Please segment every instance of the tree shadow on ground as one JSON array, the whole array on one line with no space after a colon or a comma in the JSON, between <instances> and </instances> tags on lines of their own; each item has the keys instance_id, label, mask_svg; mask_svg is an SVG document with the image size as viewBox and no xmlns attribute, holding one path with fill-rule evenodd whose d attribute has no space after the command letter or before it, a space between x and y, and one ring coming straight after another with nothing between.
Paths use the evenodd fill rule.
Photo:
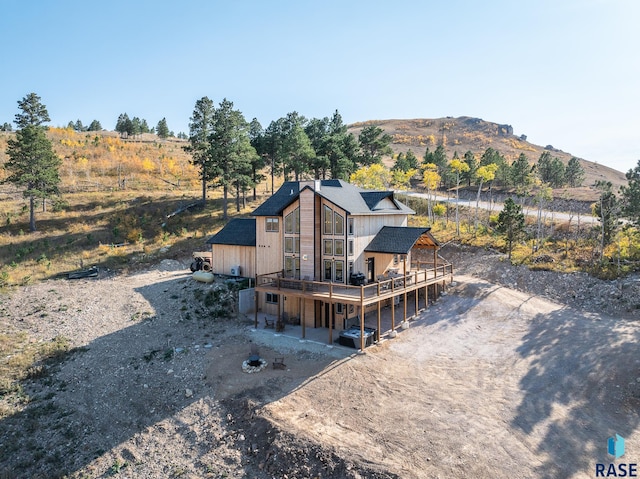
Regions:
<instances>
[{"instance_id":1,"label":"tree shadow on ground","mask_svg":"<svg viewBox=\"0 0 640 479\"><path fill-rule=\"evenodd\" d=\"M181 471L170 464L173 453L188 456L190 472L200 477L216 472L223 476L269 477L290 473L331 478L355 477L358 472L367 477L385 478L394 476L351 466L331 452L304 440L295 441L256 413L258 406L280 399L326 368L336 366L334 356L288 352L289 371L269 370L250 379L241 369L241 361L250 353L250 323L221 317L214 318L193 301L192 289L207 289L213 286L196 283L181 270L170 278L134 289L140 296L133 305L124 305L133 324L97 338L47 371L41 379L23 382L23 388L31 399L25 409L0 421L0 478L31 478L82 477L90 470L93 477L108 477L126 466L130 475L154 461L164 464L161 474L172 478ZM133 446L163 440L163 447L156 448L163 456L147 456ZM296 361L306 361L304 373L296 372ZM215 375L235 381L230 389ZM279 349L264 350L267 355L283 355ZM91 288L92 281L78 282L78 287Z\"/></svg>"},{"instance_id":2,"label":"tree shadow on ground","mask_svg":"<svg viewBox=\"0 0 640 479\"><path fill-rule=\"evenodd\" d=\"M612 458L607 456L607 438L617 433L626 438L637 430L639 422L638 408L640 404L640 361L637 355L637 345L640 338L640 328L636 323L585 313L566 308L546 314L538 314L531 320L529 329L517 351L523 359L530 362L529 372L519 382L524 396L517 408L517 413L511 424L525 434L530 434L535 428L546 427L544 439L537 450L544 463L537 470L539 477L552 478L569 477L581 470L595 475L594 464L611 462Z\"/></svg>"}]
</instances>

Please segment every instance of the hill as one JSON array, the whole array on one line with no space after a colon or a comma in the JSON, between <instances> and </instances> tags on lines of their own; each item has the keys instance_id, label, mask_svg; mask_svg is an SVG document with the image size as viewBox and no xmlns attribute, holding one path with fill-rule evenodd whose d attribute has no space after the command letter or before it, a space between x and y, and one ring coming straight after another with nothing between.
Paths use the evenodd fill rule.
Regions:
<instances>
[{"instance_id":1,"label":"hill","mask_svg":"<svg viewBox=\"0 0 640 479\"><path fill-rule=\"evenodd\" d=\"M411 150L421 159L428 147L432 152L439 145L443 145L450 159L456 151L460 157L470 150L479 158L488 147L498 151L510 162L514 161L521 153L525 154L531 163L535 163L544 151L550 151L551 155L560 159L566 165L573 155L550 145L542 146L528 142L525 135L515 136L511 125L494 123L477 118L463 117L454 118L450 117L433 119L406 119L374 120L356 123L349 125L349 131L357 137L365 126L376 125L392 136L392 148L395 154ZM614 186L626 185L627 181L624 174L614 169L582 158L578 158L585 172L584 186L593 186L597 180L611 181Z\"/></svg>"}]
</instances>

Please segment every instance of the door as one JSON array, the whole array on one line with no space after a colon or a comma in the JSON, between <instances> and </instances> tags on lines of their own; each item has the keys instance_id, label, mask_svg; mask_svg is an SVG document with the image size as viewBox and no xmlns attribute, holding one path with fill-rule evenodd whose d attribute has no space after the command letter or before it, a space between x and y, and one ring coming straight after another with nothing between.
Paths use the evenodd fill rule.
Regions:
<instances>
[{"instance_id":1,"label":"door","mask_svg":"<svg viewBox=\"0 0 640 479\"><path fill-rule=\"evenodd\" d=\"M374 259L373 257L366 259L367 265L367 283L371 283L375 282L375 264Z\"/></svg>"}]
</instances>

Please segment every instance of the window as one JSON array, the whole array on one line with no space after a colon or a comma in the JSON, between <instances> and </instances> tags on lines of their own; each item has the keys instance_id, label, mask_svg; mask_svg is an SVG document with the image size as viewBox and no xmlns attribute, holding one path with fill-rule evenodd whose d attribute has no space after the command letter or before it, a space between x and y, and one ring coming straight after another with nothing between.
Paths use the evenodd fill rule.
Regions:
<instances>
[{"instance_id":1,"label":"window","mask_svg":"<svg viewBox=\"0 0 640 479\"><path fill-rule=\"evenodd\" d=\"M399 263L399 259L397 254L394 254L393 259L393 264L396 265Z\"/></svg>"},{"instance_id":2,"label":"window","mask_svg":"<svg viewBox=\"0 0 640 479\"><path fill-rule=\"evenodd\" d=\"M299 207L294 210L285 217L285 234L300 234L300 220Z\"/></svg>"},{"instance_id":3,"label":"window","mask_svg":"<svg viewBox=\"0 0 640 479\"><path fill-rule=\"evenodd\" d=\"M353 261L349 261L348 264L348 270L349 276L353 275L354 273L354 263Z\"/></svg>"},{"instance_id":4,"label":"window","mask_svg":"<svg viewBox=\"0 0 640 479\"><path fill-rule=\"evenodd\" d=\"M344 282L344 262L342 261L335 261L335 282Z\"/></svg>"},{"instance_id":5,"label":"window","mask_svg":"<svg viewBox=\"0 0 640 479\"><path fill-rule=\"evenodd\" d=\"M294 253L300 253L300 239L299 237L295 237L293 238L294 248Z\"/></svg>"},{"instance_id":6,"label":"window","mask_svg":"<svg viewBox=\"0 0 640 479\"><path fill-rule=\"evenodd\" d=\"M327 281L331 281L332 277L332 261L330 260L325 260L324 263L324 280Z\"/></svg>"},{"instance_id":7,"label":"window","mask_svg":"<svg viewBox=\"0 0 640 479\"><path fill-rule=\"evenodd\" d=\"M329 239L325 239L323 243L324 245L323 250L323 254L329 256L333 255L333 240Z\"/></svg>"},{"instance_id":8,"label":"window","mask_svg":"<svg viewBox=\"0 0 640 479\"><path fill-rule=\"evenodd\" d=\"M344 254L344 240L335 240L335 253L334 251L335 256L343 256Z\"/></svg>"},{"instance_id":9,"label":"window","mask_svg":"<svg viewBox=\"0 0 640 479\"><path fill-rule=\"evenodd\" d=\"M348 220L348 233L349 235L353 235L355 234L354 219L355 218L349 217Z\"/></svg>"},{"instance_id":10,"label":"window","mask_svg":"<svg viewBox=\"0 0 640 479\"><path fill-rule=\"evenodd\" d=\"M292 237L285 237L284 242L284 247L285 253L293 253L294 251L294 247L293 242L294 244L294 238Z\"/></svg>"},{"instance_id":11,"label":"window","mask_svg":"<svg viewBox=\"0 0 640 479\"><path fill-rule=\"evenodd\" d=\"M344 312L344 304L342 303L337 303L336 306L336 314L343 314Z\"/></svg>"},{"instance_id":12,"label":"window","mask_svg":"<svg viewBox=\"0 0 640 479\"><path fill-rule=\"evenodd\" d=\"M333 227L332 229L333 223L333 211L329 207L325 205L323 208L324 216L323 221L324 219L324 234L329 235L333 234Z\"/></svg>"},{"instance_id":13,"label":"window","mask_svg":"<svg viewBox=\"0 0 640 479\"><path fill-rule=\"evenodd\" d=\"M265 293L265 299L266 303L275 304L277 304L279 299L278 294L269 293Z\"/></svg>"},{"instance_id":14,"label":"window","mask_svg":"<svg viewBox=\"0 0 640 479\"><path fill-rule=\"evenodd\" d=\"M299 279L300 273L300 260L301 259L289 256L285 256L284 261L284 274L286 278L294 278Z\"/></svg>"},{"instance_id":15,"label":"window","mask_svg":"<svg viewBox=\"0 0 640 479\"><path fill-rule=\"evenodd\" d=\"M354 254L354 240L350 239L348 241L348 254L349 256L353 256Z\"/></svg>"},{"instance_id":16,"label":"window","mask_svg":"<svg viewBox=\"0 0 640 479\"><path fill-rule=\"evenodd\" d=\"M279 230L279 218L277 217L267 217L266 220L266 231L269 232L278 232Z\"/></svg>"},{"instance_id":17,"label":"window","mask_svg":"<svg viewBox=\"0 0 640 479\"><path fill-rule=\"evenodd\" d=\"M334 212L334 224L335 222L334 233L336 235L343 235L344 233L344 218L336 212L335 214Z\"/></svg>"}]
</instances>

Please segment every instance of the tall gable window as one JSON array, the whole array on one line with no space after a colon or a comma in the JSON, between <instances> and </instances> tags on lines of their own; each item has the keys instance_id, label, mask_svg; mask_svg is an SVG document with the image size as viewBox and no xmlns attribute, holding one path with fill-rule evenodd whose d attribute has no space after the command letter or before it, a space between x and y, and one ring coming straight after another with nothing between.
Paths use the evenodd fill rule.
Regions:
<instances>
[{"instance_id":1,"label":"tall gable window","mask_svg":"<svg viewBox=\"0 0 640 479\"><path fill-rule=\"evenodd\" d=\"M325 235L329 235L333 234L333 212L331 208L325 205L323 208L323 213L324 217L323 219L324 227L323 231Z\"/></svg>"},{"instance_id":2,"label":"tall gable window","mask_svg":"<svg viewBox=\"0 0 640 479\"><path fill-rule=\"evenodd\" d=\"M336 212L334 214L334 234L337 235L343 235L344 233L344 220L343 216L342 216Z\"/></svg>"},{"instance_id":3,"label":"tall gable window","mask_svg":"<svg viewBox=\"0 0 640 479\"><path fill-rule=\"evenodd\" d=\"M279 218L277 217L267 217L266 220L266 231L269 232L278 232L279 230Z\"/></svg>"},{"instance_id":4,"label":"tall gable window","mask_svg":"<svg viewBox=\"0 0 640 479\"><path fill-rule=\"evenodd\" d=\"M286 216L284 221L285 223L285 234L300 234L300 212L299 208L297 208Z\"/></svg>"}]
</instances>

